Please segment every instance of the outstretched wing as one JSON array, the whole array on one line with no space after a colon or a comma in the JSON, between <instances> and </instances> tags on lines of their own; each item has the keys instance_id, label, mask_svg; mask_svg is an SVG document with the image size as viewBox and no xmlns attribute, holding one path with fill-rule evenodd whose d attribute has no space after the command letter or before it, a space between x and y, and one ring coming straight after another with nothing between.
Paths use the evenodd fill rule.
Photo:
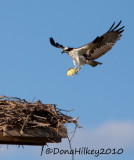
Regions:
<instances>
[{"instance_id":1,"label":"outstretched wing","mask_svg":"<svg viewBox=\"0 0 134 160\"><path fill-rule=\"evenodd\" d=\"M64 46L58 43L55 43L54 39L51 37L50 40L51 45L53 45L55 47L59 48L64 49Z\"/></svg>"},{"instance_id":2,"label":"outstretched wing","mask_svg":"<svg viewBox=\"0 0 134 160\"><path fill-rule=\"evenodd\" d=\"M121 20L114 28L115 22L113 24L107 32L101 36L96 38L95 40L90 43L86 45L81 47L80 49L85 50L86 50L86 52L84 56L86 56L88 58L93 60L98 58L103 55L107 52L113 47L117 40L120 40L121 34L124 30L123 28L126 26L124 26L118 29L116 28L121 24Z\"/></svg>"}]
</instances>

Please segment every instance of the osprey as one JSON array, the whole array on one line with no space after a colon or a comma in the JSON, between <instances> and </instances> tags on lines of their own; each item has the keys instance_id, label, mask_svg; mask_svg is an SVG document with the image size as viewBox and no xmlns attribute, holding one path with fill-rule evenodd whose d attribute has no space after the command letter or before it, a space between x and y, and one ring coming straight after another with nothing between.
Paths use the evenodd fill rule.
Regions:
<instances>
[{"instance_id":1,"label":"osprey","mask_svg":"<svg viewBox=\"0 0 134 160\"><path fill-rule=\"evenodd\" d=\"M87 64L92 66L93 67L97 66L99 64L103 64L100 62L95 61L95 60L106 53L113 47L117 40L120 40L121 34L124 30L123 28L126 26L124 26L120 28L118 28L121 23L121 20L114 28L115 22L114 22L110 28L106 33L99 37L97 37L91 42L81 47L77 48L68 47L64 47L64 46L58 43L55 43L54 39L51 37L50 39L50 43L55 47L60 48L62 49L62 53L66 53L71 57L73 58L73 62L75 67L74 70L78 72L81 68L82 65ZM78 70L77 68L77 63L79 66Z\"/></svg>"}]
</instances>

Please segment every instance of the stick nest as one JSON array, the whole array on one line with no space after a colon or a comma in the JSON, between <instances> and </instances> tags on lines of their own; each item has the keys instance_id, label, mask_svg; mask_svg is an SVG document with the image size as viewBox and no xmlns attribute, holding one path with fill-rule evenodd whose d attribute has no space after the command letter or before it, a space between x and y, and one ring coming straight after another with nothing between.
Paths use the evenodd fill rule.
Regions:
<instances>
[{"instance_id":1,"label":"stick nest","mask_svg":"<svg viewBox=\"0 0 134 160\"><path fill-rule=\"evenodd\" d=\"M15 97L0 96L0 130L3 126L7 125L11 125L13 127L21 127L21 131L22 133L25 126L25 128L40 127L51 127L57 130L59 128L67 123L72 123L76 125L77 126L78 124L78 120L77 122L78 117L74 119L70 116L68 116L62 113L62 111L66 111L67 110L62 110L57 108L55 104L44 104L39 100L36 102L29 102L24 99L22 99Z\"/></svg>"}]
</instances>

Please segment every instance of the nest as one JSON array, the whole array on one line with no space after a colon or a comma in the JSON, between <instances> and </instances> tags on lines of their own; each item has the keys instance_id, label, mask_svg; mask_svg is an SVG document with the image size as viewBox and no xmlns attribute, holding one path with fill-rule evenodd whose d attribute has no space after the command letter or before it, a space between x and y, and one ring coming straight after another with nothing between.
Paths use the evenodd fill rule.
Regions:
<instances>
[{"instance_id":1,"label":"nest","mask_svg":"<svg viewBox=\"0 0 134 160\"><path fill-rule=\"evenodd\" d=\"M0 96L0 130L4 127L2 126L9 125L13 127L11 128L19 127L21 128L20 131L21 134L23 134L24 128L32 128L43 127L41 128L49 127L54 129L58 131L59 128L67 123L72 123L76 125L77 127L78 123L78 120L77 122L78 117L74 119L70 116L68 116L62 113L62 111L66 111L67 110L62 110L58 108L57 108L55 104L44 104L39 100L36 102L29 102L24 99L22 99L15 97Z\"/></svg>"}]
</instances>

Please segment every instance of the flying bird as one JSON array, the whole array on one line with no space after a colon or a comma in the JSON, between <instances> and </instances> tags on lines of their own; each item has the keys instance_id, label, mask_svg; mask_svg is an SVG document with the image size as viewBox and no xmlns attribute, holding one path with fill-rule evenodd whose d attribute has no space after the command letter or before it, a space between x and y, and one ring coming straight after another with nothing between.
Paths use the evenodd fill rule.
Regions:
<instances>
[{"instance_id":1,"label":"flying bird","mask_svg":"<svg viewBox=\"0 0 134 160\"><path fill-rule=\"evenodd\" d=\"M118 39L119 41L122 34L121 34L124 30L124 26L120 28L118 28L122 21L120 21L115 27L115 21L110 28L106 33L99 37L100 36L98 36L91 42L81 47L77 48L68 47L64 47L64 46L58 43L56 43L52 37L50 39L50 43L55 47L60 48L62 49L62 53L66 53L71 57L73 58L73 62L75 67L74 70L75 71L77 72L82 68L80 67L86 64L90 65L93 67L97 66L98 64L102 64L102 63L95 60L96 59L100 57L109 51L114 46ZM77 68L77 63L79 66L79 68ZM74 72L73 73L74 75Z\"/></svg>"}]
</instances>

